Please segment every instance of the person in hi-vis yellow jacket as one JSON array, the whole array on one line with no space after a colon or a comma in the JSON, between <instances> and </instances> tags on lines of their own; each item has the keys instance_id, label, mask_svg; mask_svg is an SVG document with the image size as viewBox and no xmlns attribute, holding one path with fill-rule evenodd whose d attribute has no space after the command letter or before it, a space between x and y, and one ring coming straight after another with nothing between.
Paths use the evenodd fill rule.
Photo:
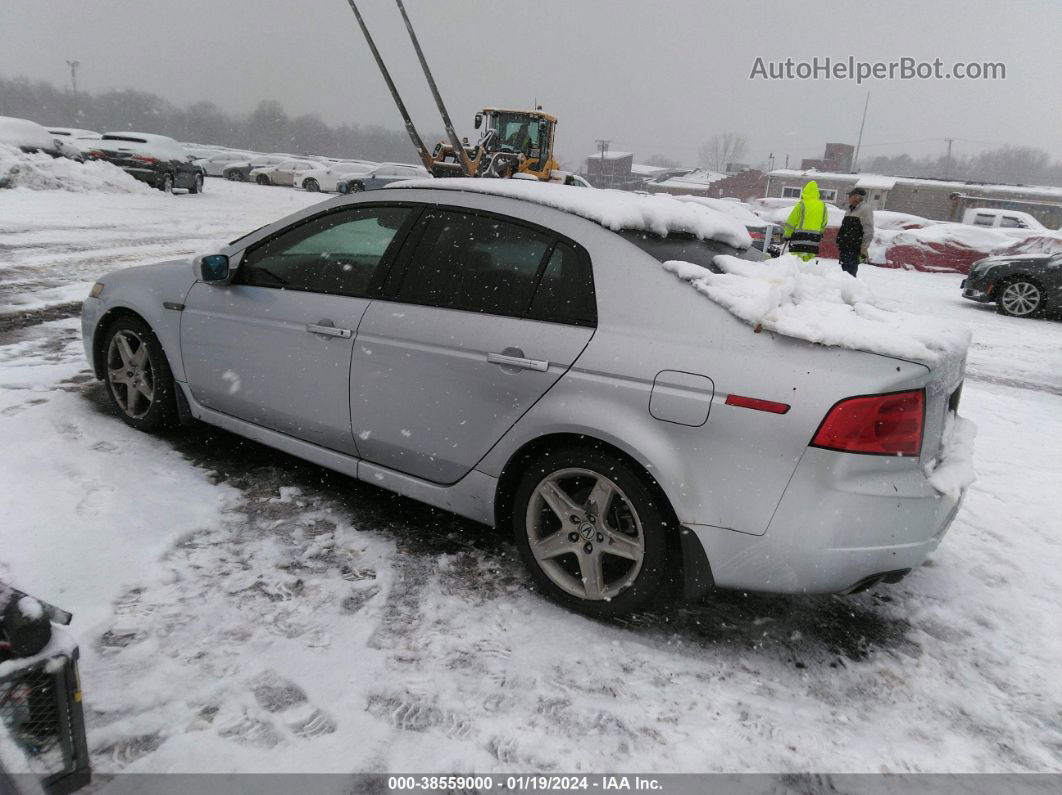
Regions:
<instances>
[{"instance_id":1,"label":"person in hi-vis yellow jacket","mask_svg":"<svg viewBox=\"0 0 1062 795\"><path fill-rule=\"evenodd\" d=\"M826 205L821 199L817 184L813 179L803 187L800 199L792 209L784 225L784 238L789 244L788 251L807 261L817 256L828 217Z\"/></svg>"}]
</instances>

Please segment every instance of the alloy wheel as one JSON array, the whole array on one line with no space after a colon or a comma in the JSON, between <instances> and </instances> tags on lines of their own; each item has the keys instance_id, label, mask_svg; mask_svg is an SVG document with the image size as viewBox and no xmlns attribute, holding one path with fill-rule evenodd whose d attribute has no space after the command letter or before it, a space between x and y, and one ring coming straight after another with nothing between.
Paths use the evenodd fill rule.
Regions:
<instances>
[{"instance_id":1,"label":"alloy wheel","mask_svg":"<svg viewBox=\"0 0 1062 795\"><path fill-rule=\"evenodd\" d=\"M1037 310L1041 302L1041 291L1036 285L1026 281L1018 281L1007 285L1000 296L1000 301L1008 314L1019 316L1025 316L1031 314Z\"/></svg>"},{"instance_id":2,"label":"alloy wheel","mask_svg":"<svg viewBox=\"0 0 1062 795\"><path fill-rule=\"evenodd\" d=\"M109 344L107 354L107 381L117 404L126 415L134 419L140 419L147 415L154 403L155 391L155 376L145 341L132 330L124 329L115 333Z\"/></svg>"},{"instance_id":3,"label":"alloy wheel","mask_svg":"<svg viewBox=\"0 0 1062 795\"><path fill-rule=\"evenodd\" d=\"M542 571L557 587L576 598L594 601L605 601L616 597L634 582L641 570L645 556L645 539L641 521L631 502L614 481L599 473L585 468L568 468L551 473L536 486L528 503L525 525L531 552Z\"/></svg>"}]
</instances>

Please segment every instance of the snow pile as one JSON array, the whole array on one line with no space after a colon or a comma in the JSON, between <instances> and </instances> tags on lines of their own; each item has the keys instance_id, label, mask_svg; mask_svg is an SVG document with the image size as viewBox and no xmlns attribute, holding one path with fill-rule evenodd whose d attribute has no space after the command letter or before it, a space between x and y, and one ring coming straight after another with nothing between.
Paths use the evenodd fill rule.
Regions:
<instances>
[{"instance_id":1,"label":"snow pile","mask_svg":"<svg viewBox=\"0 0 1062 795\"><path fill-rule=\"evenodd\" d=\"M30 596L23 596L19 601L17 605L20 612L23 617L33 621L41 619L44 614L43 608L39 601Z\"/></svg>"},{"instance_id":2,"label":"snow pile","mask_svg":"<svg viewBox=\"0 0 1062 795\"><path fill-rule=\"evenodd\" d=\"M679 261L666 261L663 266L736 316L756 327L816 343L872 352L927 363L965 357L971 334L967 327L882 308L864 283L841 271L836 264L816 261L805 262L792 254L756 263L728 255L716 255L713 262L723 273L716 273L697 265Z\"/></svg>"},{"instance_id":3,"label":"snow pile","mask_svg":"<svg viewBox=\"0 0 1062 795\"><path fill-rule=\"evenodd\" d=\"M946 417L939 458L928 466L926 472L930 484L943 495L957 501L964 490L975 482L976 476L973 465L974 444L978 427L972 422L950 412Z\"/></svg>"},{"instance_id":4,"label":"snow pile","mask_svg":"<svg viewBox=\"0 0 1062 795\"><path fill-rule=\"evenodd\" d=\"M408 180L393 186L404 188L439 188L488 194L523 200L559 209L598 223L612 230L643 230L665 237L671 233L691 234L701 239L717 240L742 249L751 247L752 241L744 225L729 216L705 206L679 200L663 194L645 195L610 189L593 189L524 180L445 178Z\"/></svg>"},{"instance_id":5,"label":"snow pile","mask_svg":"<svg viewBox=\"0 0 1062 795\"><path fill-rule=\"evenodd\" d=\"M102 192L155 193L150 188L109 163L98 161L81 163L65 158L54 158L46 154L37 153L27 154L12 146L0 144L0 188L10 188L21 187L33 190L63 190L79 192Z\"/></svg>"}]
</instances>

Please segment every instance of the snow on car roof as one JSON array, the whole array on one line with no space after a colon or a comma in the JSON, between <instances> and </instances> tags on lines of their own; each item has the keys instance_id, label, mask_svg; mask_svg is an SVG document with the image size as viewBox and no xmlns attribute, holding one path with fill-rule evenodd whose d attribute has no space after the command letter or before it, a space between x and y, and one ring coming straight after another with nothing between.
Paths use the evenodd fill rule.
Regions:
<instances>
[{"instance_id":1,"label":"snow on car roof","mask_svg":"<svg viewBox=\"0 0 1062 795\"><path fill-rule=\"evenodd\" d=\"M493 195L522 200L561 210L598 223L612 230L642 230L665 237L669 234L691 234L700 239L712 239L741 248L748 248L752 241L744 225L728 215L700 204L682 201L664 194L644 195L611 189L587 190L583 187L521 180L455 178L407 180L394 188L437 188Z\"/></svg>"},{"instance_id":2,"label":"snow on car roof","mask_svg":"<svg viewBox=\"0 0 1062 795\"><path fill-rule=\"evenodd\" d=\"M41 126L35 122L21 118L0 116L0 142L19 147L33 147L45 149L54 148L55 144L54 137Z\"/></svg>"},{"instance_id":3,"label":"snow on car roof","mask_svg":"<svg viewBox=\"0 0 1062 795\"><path fill-rule=\"evenodd\" d=\"M970 330L963 325L884 308L865 283L851 277L832 262L804 261L792 254L755 263L729 255L715 255L714 262L721 274L689 262L665 261L663 267L753 327L820 344L871 352L929 364L965 357L971 338Z\"/></svg>"}]
</instances>

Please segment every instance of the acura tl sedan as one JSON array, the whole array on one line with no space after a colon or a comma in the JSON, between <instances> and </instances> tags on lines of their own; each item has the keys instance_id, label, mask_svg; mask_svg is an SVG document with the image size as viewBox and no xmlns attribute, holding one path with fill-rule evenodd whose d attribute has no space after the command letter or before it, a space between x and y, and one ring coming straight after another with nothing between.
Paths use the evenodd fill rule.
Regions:
<instances>
[{"instance_id":1,"label":"acura tl sedan","mask_svg":"<svg viewBox=\"0 0 1062 795\"><path fill-rule=\"evenodd\" d=\"M520 198L492 195L472 179L431 181L327 200L251 233L208 256L114 271L94 285L82 316L86 353L121 419L144 432L198 419L367 482L511 533L538 589L562 604L594 616L618 616L679 595L696 600L712 587L781 592L846 593L901 578L936 548L959 506L927 483L926 467L939 454L945 417L956 405L963 366L938 367L756 331L664 269L662 261L680 260L710 267L720 252L760 260L744 230L705 240L672 228L665 237L633 222L673 203L689 212L716 213L660 198L533 183ZM654 203L600 223L584 216L599 198Z\"/></svg>"},{"instance_id":2,"label":"acura tl sedan","mask_svg":"<svg viewBox=\"0 0 1062 795\"><path fill-rule=\"evenodd\" d=\"M1014 317L1034 317L1062 308L1062 252L1051 255L1004 255L989 257L975 262L971 267L969 275L961 284L963 298L982 303L994 303L1000 313Z\"/></svg>"}]
</instances>

